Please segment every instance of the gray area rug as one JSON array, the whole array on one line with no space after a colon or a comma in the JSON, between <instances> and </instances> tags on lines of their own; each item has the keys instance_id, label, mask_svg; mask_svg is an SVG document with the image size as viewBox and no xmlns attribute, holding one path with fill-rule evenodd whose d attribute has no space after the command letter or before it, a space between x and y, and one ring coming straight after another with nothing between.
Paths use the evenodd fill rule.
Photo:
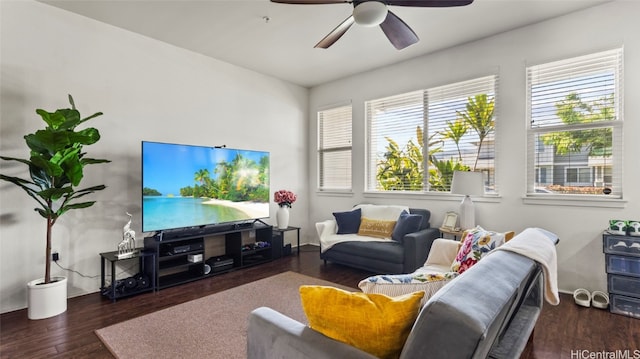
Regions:
<instances>
[{"instance_id":1,"label":"gray area rug","mask_svg":"<svg viewBox=\"0 0 640 359\"><path fill-rule=\"evenodd\" d=\"M306 323L306 318L302 309L298 290L301 285L325 285L348 289L330 282L292 272L286 272L191 301L97 330L96 334L115 357L124 359L141 358L246 358L246 336L249 314L253 309L263 306L270 307L300 322Z\"/></svg>"}]
</instances>

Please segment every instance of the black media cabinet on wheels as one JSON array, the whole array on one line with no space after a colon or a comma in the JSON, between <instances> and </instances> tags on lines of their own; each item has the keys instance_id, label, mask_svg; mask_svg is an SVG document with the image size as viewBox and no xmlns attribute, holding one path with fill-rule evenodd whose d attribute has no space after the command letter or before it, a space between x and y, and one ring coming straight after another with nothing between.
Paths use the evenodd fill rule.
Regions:
<instances>
[{"instance_id":1,"label":"black media cabinet on wheels","mask_svg":"<svg viewBox=\"0 0 640 359\"><path fill-rule=\"evenodd\" d=\"M149 268L154 267L156 275L156 287L160 289L200 279L227 272L231 270L264 263L281 256L281 251L274 251L272 226L256 223L248 225L230 225L180 233L162 234L144 238L144 250L154 252L155 256L144 258Z\"/></svg>"}]
</instances>

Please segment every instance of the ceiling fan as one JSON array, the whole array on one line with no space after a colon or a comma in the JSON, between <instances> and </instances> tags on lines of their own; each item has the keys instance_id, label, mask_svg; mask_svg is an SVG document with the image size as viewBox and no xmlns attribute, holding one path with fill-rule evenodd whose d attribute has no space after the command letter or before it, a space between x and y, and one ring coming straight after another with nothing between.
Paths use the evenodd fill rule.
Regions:
<instances>
[{"instance_id":1,"label":"ceiling fan","mask_svg":"<svg viewBox=\"0 0 640 359\"><path fill-rule=\"evenodd\" d=\"M402 20L387 8L389 5L394 6L419 7L445 7L462 6L471 4L474 0L270 0L275 3L308 5L350 3L354 6L353 13L313 47L318 48L328 48L344 35L354 22L360 25L371 27L379 25L389 40L396 49L400 50L419 41L418 37L412 29Z\"/></svg>"}]
</instances>

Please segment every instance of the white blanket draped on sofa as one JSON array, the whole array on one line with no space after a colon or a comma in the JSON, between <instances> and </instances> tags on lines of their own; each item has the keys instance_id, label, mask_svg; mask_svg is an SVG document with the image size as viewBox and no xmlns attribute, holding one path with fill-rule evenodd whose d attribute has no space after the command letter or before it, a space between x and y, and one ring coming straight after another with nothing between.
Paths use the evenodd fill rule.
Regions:
<instances>
[{"instance_id":1,"label":"white blanket draped on sofa","mask_svg":"<svg viewBox=\"0 0 640 359\"><path fill-rule=\"evenodd\" d=\"M331 219L316 223L316 228L319 238L321 246L321 252L324 252L336 244L347 241L369 241L386 242L392 239L377 238L365 236L361 236L356 234L337 234L338 229L335 219ZM389 205L378 205L362 204L354 207L352 210L361 209L362 213L362 217L371 219L382 220L397 220L400 215L403 211L409 212L409 207L405 206Z\"/></svg>"},{"instance_id":2,"label":"white blanket draped on sofa","mask_svg":"<svg viewBox=\"0 0 640 359\"><path fill-rule=\"evenodd\" d=\"M512 240L497 248L496 250L503 250L517 253L527 257L539 263L543 270L545 285L544 295L547 302L553 305L559 305L559 298L557 282L557 255L555 245L550 238L546 231L538 228L527 228Z\"/></svg>"}]
</instances>

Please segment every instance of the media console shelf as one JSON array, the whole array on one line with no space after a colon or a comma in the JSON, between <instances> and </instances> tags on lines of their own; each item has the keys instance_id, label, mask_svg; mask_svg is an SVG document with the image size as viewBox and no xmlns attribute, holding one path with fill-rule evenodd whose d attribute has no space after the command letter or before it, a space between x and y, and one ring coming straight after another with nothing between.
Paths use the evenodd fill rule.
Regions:
<instances>
[{"instance_id":1,"label":"media console shelf","mask_svg":"<svg viewBox=\"0 0 640 359\"><path fill-rule=\"evenodd\" d=\"M144 244L145 250L152 251L156 256L145 257L145 265L155 268L157 289L161 289L223 273L236 269L267 262L277 257L272 250L272 226L264 225L257 222L251 225L229 225L221 228L205 229L181 233L173 233L169 236L158 235L144 238ZM219 267L213 268L206 263L211 260L229 264Z\"/></svg>"}]
</instances>

